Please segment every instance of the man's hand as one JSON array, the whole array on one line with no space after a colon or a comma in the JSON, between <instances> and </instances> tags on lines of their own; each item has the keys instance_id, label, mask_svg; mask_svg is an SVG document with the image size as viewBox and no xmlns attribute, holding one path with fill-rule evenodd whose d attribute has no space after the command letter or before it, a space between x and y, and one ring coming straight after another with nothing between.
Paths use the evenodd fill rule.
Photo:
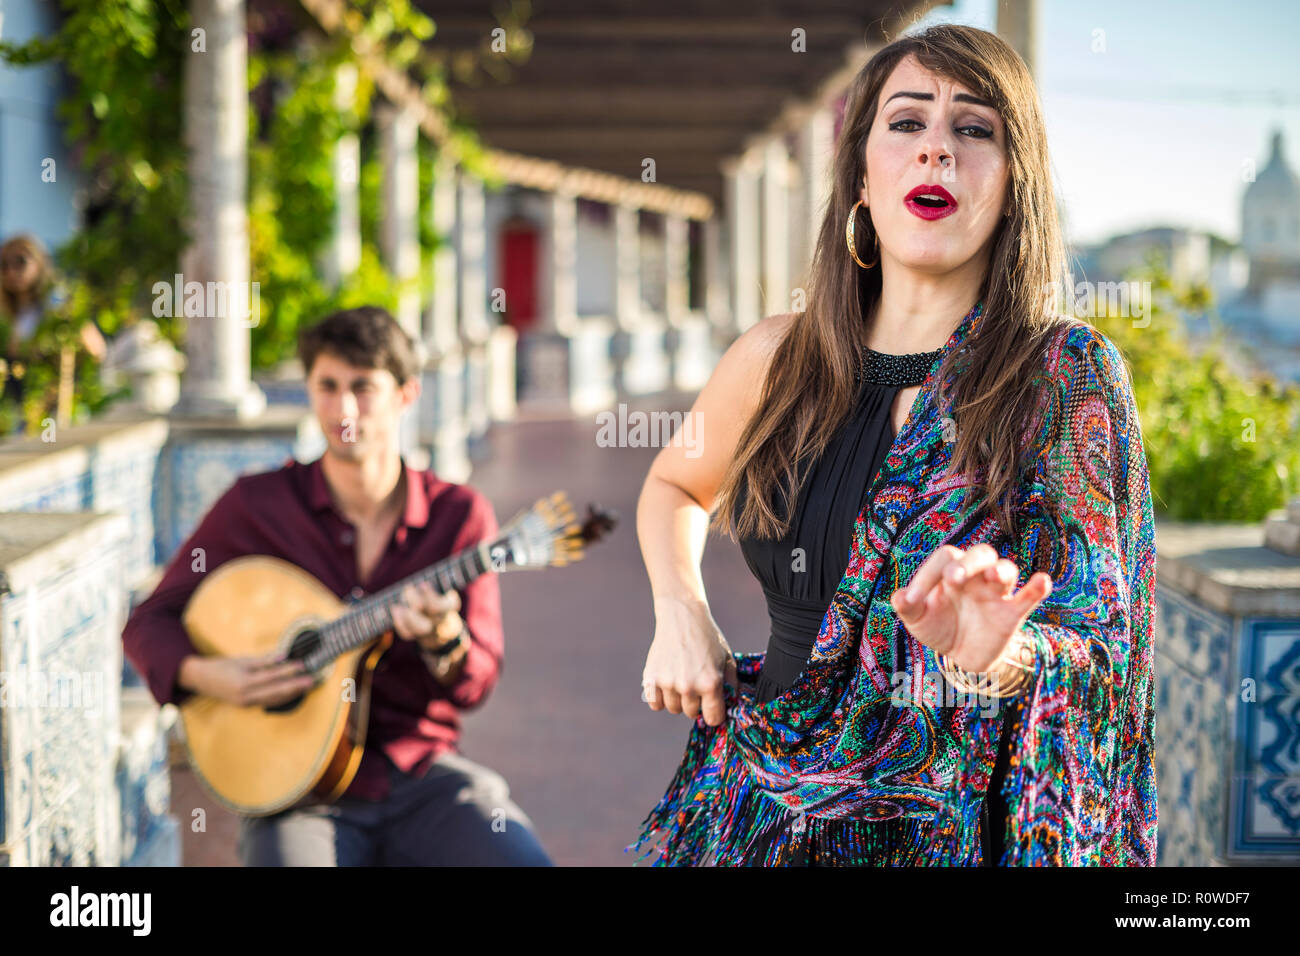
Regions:
<instances>
[{"instance_id":1,"label":"man's hand","mask_svg":"<svg viewBox=\"0 0 1300 956\"><path fill-rule=\"evenodd\" d=\"M302 661L284 661L279 651L259 657L207 657L192 655L182 660L177 679L180 686L200 695L213 697L243 707L276 705L294 699L309 690L315 684L315 678L305 672Z\"/></svg>"},{"instance_id":2,"label":"man's hand","mask_svg":"<svg viewBox=\"0 0 1300 956\"><path fill-rule=\"evenodd\" d=\"M392 606L391 613L396 634L404 640L415 640L422 650L435 651L457 639L465 625L458 612L461 606L459 594L454 591L443 594L437 593L429 582L421 582L417 585L410 585L402 591L403 602Z\"/></svg>"}]
</instances>

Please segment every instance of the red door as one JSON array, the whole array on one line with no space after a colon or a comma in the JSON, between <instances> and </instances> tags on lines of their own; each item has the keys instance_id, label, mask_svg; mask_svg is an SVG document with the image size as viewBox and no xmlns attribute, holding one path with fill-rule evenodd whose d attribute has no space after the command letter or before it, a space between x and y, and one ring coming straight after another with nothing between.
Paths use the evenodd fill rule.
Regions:
<instances>
[{"instance_id":1,"label":"red door","mask_svg":"<svg viewBox=\"0 0 1300 956\"><path fill-rule=\"evenodd\" d=\"M505 321L519 332L523 332L534 324L538 316L539 231L536 225L526 219L515 217L503 224L501 244L502 285L505 295Z\"/></svg>"}]
</instances>

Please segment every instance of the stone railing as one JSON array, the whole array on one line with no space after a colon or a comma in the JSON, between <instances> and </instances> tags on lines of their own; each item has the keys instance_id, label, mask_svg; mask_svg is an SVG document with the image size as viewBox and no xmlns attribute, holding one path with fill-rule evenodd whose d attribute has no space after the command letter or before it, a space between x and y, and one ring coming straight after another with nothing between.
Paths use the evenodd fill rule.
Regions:
<instances>
[{"instance_id":1,"label":"stone railing","mask_svg":"<svg viewBox=\"0 0 1300 956\"><path fill-rule=\"evenodd\" d=\"M1158 565L1156 657L1157 700L1156 745L1160 864L1165 865L1219 865L1300 862L1300 617L1300 557L1265 546L1265 531L1261 525L1164 523L1157 526ZM1269 541L1286 539L1271 530ZM1300 515L1294 504L1289 515Z\"/></svg>"},{"instance_id":2,"label":"stone railing","mask_svg":"<svg viewBox=\"0 0 1300 956\"><path fill-rule=\"evenodd\" d=\"M156 573L220 494L242 473L276 468L292 457L307 461L319 454L322 440L313 418L301 407L274 406L253 422L201 421L125 415L60 430L52 443L33 438L0 442L0 639L0 865L178 865L181 831L169 813L168 732L176 720L174 708L159 708L122 656L121 633L133 601L148 595Z\"/></svg>"},{"instance_id":3,"label":"stone railing","mask_svg":"<svg viewBox=\"0 0 1300 956\"><path fill-rule=\"evenodd\" d=\"M122 811L115 784L120 736L121 629L126 617L125 567L130 535L125 516L76 513L0 513L0 741L0 859L11 865L116 865L122 861Z\"/></svg>"}]
</instances>

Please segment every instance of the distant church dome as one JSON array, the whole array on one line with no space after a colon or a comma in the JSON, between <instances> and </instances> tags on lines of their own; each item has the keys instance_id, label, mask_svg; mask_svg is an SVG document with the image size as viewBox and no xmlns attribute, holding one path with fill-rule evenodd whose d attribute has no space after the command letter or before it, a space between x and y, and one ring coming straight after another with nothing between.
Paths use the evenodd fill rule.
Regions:
<instances>
[{"instance_id":1,"label":"distant church dome","mask_svg":"<svg viewBox=\"0 0 1300 956\"><path fill-rule=\"evenodd\" d=\"M1274 131L1270 159L1246 190L1242 202L1242 245L1251 257L1287 261L1300 259L1300 179L1288 166L1284 153L1282 132Z\"/></svg>"}]
</instances>

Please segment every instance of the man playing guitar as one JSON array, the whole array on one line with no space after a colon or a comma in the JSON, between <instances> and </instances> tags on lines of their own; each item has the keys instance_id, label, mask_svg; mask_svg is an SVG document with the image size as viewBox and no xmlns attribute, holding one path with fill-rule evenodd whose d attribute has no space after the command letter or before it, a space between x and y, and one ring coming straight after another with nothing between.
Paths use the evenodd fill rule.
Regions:
<instances>
[{"instance_id":1,"label":"man playing guitar","mask_svg":"<svg viewBox=\"0 0 1300 956\"><path fill-rule=\"evenodd\" d=\"M418 366L412 341L387 311L373 306L337 312L300 334L299 346L310 402L328 444L323 456L309 464L290 462L278 470L242 477L220 498L173 559L154 593L133 612L123 633L125 652L160 703L180 704L192 695L209 695L241 706L261 707L293 700L314 684L298 661L284 662L279 654L240 658L200 656L181 622L186 605L205 574L242 555L269 555L291 561L346 600L374 593L499 531L492 505L478 491L408 467L398 452L399 419L420 395ZM439 595L428 585L407 588L391 615L397 639L374 668L367 740L355 777L338 801L300 805L268 817L241 817L239 849L244 865L552 865L523 811L512 802L503 776L459 754L459 711L479 707L498 680L504 650L497 575L484 573L459 590Z\"/></svg>"}]
</instances>

